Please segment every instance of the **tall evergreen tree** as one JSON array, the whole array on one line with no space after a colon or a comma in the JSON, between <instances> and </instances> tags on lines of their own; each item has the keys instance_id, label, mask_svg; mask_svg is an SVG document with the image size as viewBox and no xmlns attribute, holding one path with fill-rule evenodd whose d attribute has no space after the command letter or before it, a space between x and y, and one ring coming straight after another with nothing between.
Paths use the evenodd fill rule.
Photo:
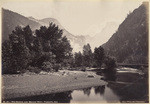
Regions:
<instances>
[{"instance_id":1,"label":"tall evergreen tree","mask_svg":"<svg viewBox=\"0 0 150 104\"><path fill-rule=\"evenodd\" d=\"M75 58L74 56L75 60L75 66L77 67L81 67L83 64L83 57L81 52L80 51L77 53L75 53Z\"/></svg>"},{"instance_id":2,"label":"tall evergreen tree","mask_svg":"<svg viewBox=\"0 0 150 104\"><path fill-rule=\"evenodd\" d=\"M94 56L95 62L97 67L101 67L102 64L105 57L104 50L101 46L99 47L94 49Z\"/></svg>"},{"instance_id":3,"label":"tall evergreen tree","mask_svg":"<svg viewBox=\"0 0 150 104\"><path fill-rule=\"evenodd\" d=\"M27 25L27 26L23 28L23 33L25 40L26 45L31 51L33 47L31 46L33 46L33 42L34 38L32 32L32 31L29 25Z\"/></svg>"},{"instance_id":4,"label":"tall evergreen tree","mask_svg":"<svg viewBox=\"0 0 150 104\"><path fill-rule=\"evenodd\" d=\"M93 56L91 48L89 44L85 45L83 47L83 65L89 67L91 67L93 64Z\"/></svg>"}]
</instances>

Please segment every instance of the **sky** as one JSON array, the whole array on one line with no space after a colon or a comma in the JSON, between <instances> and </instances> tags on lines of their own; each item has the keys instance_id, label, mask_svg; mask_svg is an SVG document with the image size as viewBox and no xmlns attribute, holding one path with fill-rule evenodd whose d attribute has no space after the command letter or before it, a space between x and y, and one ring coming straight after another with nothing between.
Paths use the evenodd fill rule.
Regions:
<instances>
[{"instance_id":1,"label":"sky","mask_svg":"<svg viewBox=\"0 0 150 104\"><path fill-rule=\"evenodd\" d=\"M37 19L41 19L50 17L53 18L57 19L61 24L63 26L71 33L75 35L87 35L94 36L94 35L102 30L108 22L115 22L119 24L124 20L128 13L133 11L134 9L139 7L142 3L142 1L141 0L135 1L129 1L125 0L119 1L108 1L104 0L98 1L91 2L93 1L70 1L56 0L52 2L53 1L26 1L8 2L7 0L3 3L2 7L18 13L27 17L31 16Z\"/></svg>"}]
</instances>

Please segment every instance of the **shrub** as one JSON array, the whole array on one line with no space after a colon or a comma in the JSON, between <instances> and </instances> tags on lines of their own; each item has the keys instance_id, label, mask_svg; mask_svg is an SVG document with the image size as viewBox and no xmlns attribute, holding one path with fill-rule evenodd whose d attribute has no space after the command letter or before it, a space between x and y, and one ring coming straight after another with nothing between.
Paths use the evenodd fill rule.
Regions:
<instances>
[{"instance_id":1,"label":"shrub","mask_svg":"<svg viewBox=\"0 0 150 104\"><path fill-rule=\"evenodd\" d=\"M53 66L53 70L57 72L57 71L61 69L61 64L54 64Z\"/></svg>"},{"instance_id":2,"label":"shrub","mask_svg":"<svg viewBox=\"0 0 150 104\"><path fill-rule=\"evenodd\" d=\"M104 68L109 69L114 69L116 66L116 62L114 58L109 57L105 57L104 62L104 63L106 67Z\"/></svg>"},{"instance_id":3,"label":"shrub","mask_svg":"<svg viewBox=\"0 0 150 104\"><path fill-rule=\"evenodd\" d=\"M52 71L53 67L52 62L51 64L48 60L47 62L43 62L42 66L42 70L47 72Z\"/></svg>"},{"instance_id":4,"label":"shrub","mask_svg":"<svg viewBox=\"0 0 150 104\"><path fill-rule=\"evenodd\" d=\"M26 69L30 71L28 72L33 72L37 74L40 73L41 70L37 67L34 67L30 66Z\"/></svg>"}]
</instances>

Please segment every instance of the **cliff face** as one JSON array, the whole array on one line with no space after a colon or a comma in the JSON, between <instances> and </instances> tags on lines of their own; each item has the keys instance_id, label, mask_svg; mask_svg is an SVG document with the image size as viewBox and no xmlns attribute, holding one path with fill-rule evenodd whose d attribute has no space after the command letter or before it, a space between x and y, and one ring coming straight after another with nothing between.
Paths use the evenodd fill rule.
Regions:
<instances>
[{"instance_id":1,"label":"cliff face","mask_svg":"<svg viewBox=\"0 0 150 104\"><path fill-rule=\"evenodd\" d=\"M127 16L127 17L122 23L119 27L117 32L113 34L113 36L104 44L102 46L109 55L115 57L117 61L117 62L122 63L140 63L145 64L143 63L148 63L148 5L147 3L143 3L140 7L136 9L131 13Z\"/></svg>"}]
</instances>

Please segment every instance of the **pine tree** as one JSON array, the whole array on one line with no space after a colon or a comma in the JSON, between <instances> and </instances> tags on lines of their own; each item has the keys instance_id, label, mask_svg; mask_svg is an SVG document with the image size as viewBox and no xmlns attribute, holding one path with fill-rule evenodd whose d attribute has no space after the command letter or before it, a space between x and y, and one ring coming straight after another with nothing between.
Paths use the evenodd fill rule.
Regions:
<instances>
[{"instance_id":1,"label":"pine tree","mask_svg":"<svg viewBox=\"0 0 150 104\"><path fill-rule=\"evenodd\" d=\"M83 64L83 57L81 52L80 51L77 53L75 53L75 58L74 56L75 60L75 66L77 67L81 67Z\"/></svg>"},{"instance_id":2,"label":"pine tree","mask_svg":"<svg viewBox=\"0 0 150 104\"><path fill-rule=\"evenodd\" d=\"M105 57L104 50L101 46L99 47L94 49L94 56L95 62L97 67L101 67L102 64Z\"/></svg>"},{"instance_id":3,"label":"pine tree","mask_svg":"<svg viewBox=\"0 0 150 104\"><path fill-rule=\"evenodd\" d=\"M91 48L89 44L85 45L83 47L83 65L88 67L92 67L93 63L93 56Z\"/></svg>"}]
</instances>

